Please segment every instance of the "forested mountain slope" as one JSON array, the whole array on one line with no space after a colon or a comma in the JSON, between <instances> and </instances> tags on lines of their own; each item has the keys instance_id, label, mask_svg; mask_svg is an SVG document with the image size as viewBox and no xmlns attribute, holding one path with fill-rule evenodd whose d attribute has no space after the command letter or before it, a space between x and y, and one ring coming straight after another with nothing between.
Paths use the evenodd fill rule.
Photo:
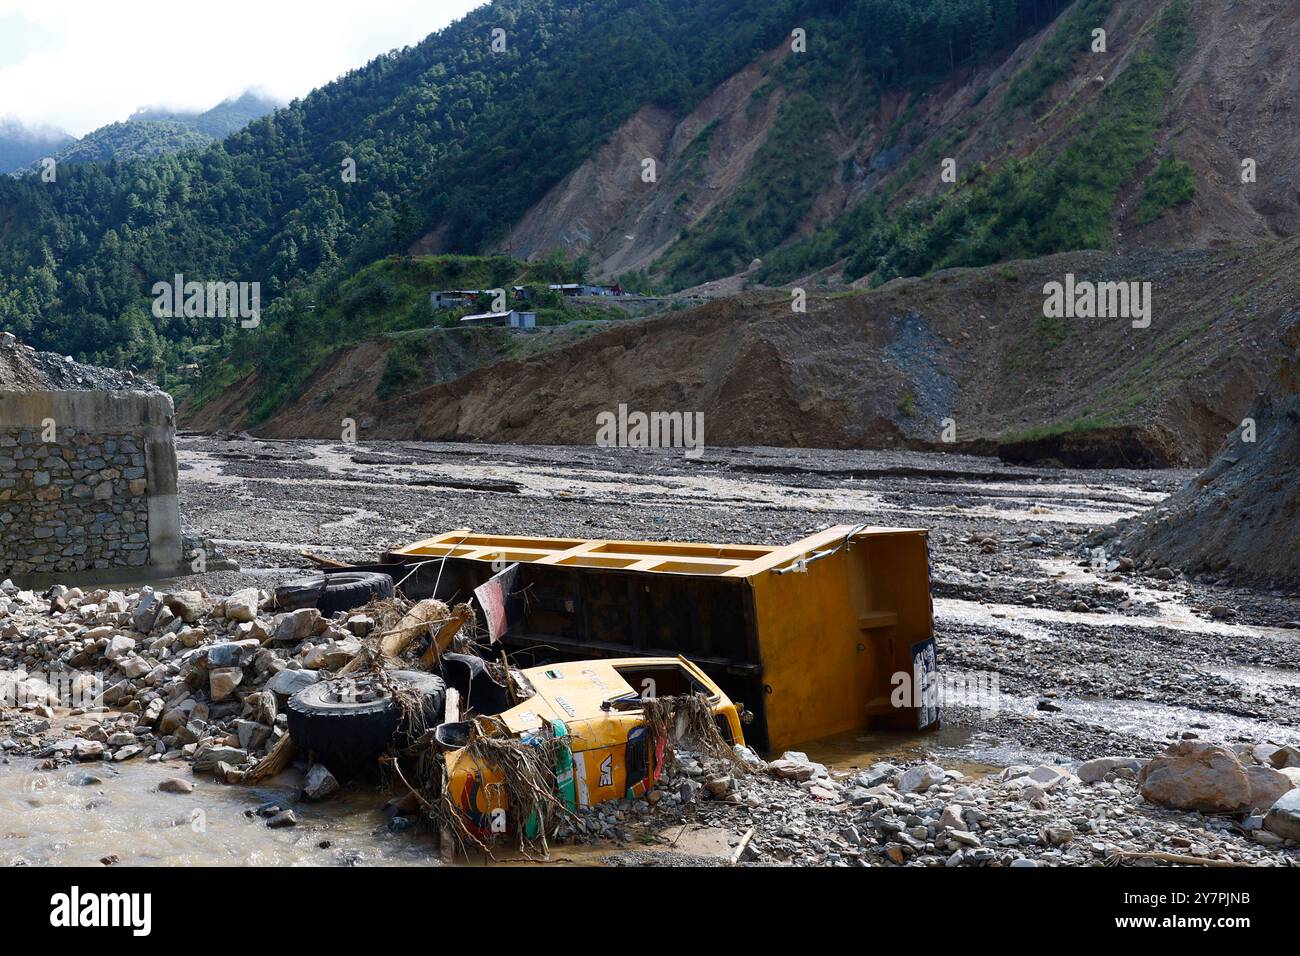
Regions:
<instances>
[{"instance_id":1,"label":"forested mountain slope","mask_svg":"<svg viewBox=\"0 0 1300 956\"><path fill-rule=\"evenodd\" d=\"M544 197L512 231L507 246L514 255L544 254L558 248L588 257L595 272L612 277L635 271L639 280L677 289L743 272L747 284L873 283L953 265L975 265L1078 248L1184 247L1290 236L1300 229L1300 199L1293 170L1300 164L1300 118L1290 106L1300 88L1300 69L1289 50L1300 31L1300 6L1276 0L1246 5L1225 0L1079 0L1016 48L964 61L937 82L900 82L873 49L908 30L876 9L878 29L845 42L835 30L812 34L808 54L798 55L785 42L722 86L687 117L639 113L602 150ZM620 188L643 154L656 157L661 173L657 185Z\"/></svg>"},{"instance_id":2,"label":"forested mountain slope","mask_svg":"<svg viewBox=\"0 0 1300 956\"><path fill-rule=\"evenodd\" d=\"M65 167L75 164L95 163L153 157L175 152L205 147L212 143L212 138L185 122L170 120L116 122L97 129L53 154L52 158L59 164Z\"/></svg>"},{"instance_id":3,"label":"forested mountain slope","mask_svg":"<svg viewBox=\"0 0 1300 956\"><path fill-rule=\"evenodd\" d=\"M270 113L282 104L250 91L238 97L226 100L209 110L188 112L159 109L138 110L127 121L114 123L98 128L50 155L60 164L96 163L151 157L205 147L239 130L254 120Z\"/></svg>"},{"instance_id":4,"label":"forested mountain slope","mask_svg":"<svg viewBox=\"0 0 1300 956\"><path fill-rule=\"evenodd\" d=\"M129 116L129 122L178 122L183 123L212 139L221 139L241 129L250 123L285 105L271 96L250 89L237 97L232 97L205 111L189 111L160 108L145 108Z\"/></svg>"},{"instance_id":5,"label":"forested mountain slope","mask_svg":"<svg viewBox=\"0 0 1300 956\"><path fill-rule=\"evenodd\" d=\"M150 360L159 340L209 339L222 331L217 323L198 320L156 321L149 313L147 291L156 280L182 272L187 279L260 282L265 300L400 249L436 228L456 248L477 249L528 207L636 109L649 102L680 111L779 39L806 0L593 0L571 5L542 0L505 0L480 9L417 45L376 59L205 151L132 162L74 167L59 177L57 189L32 178L0 181L0 322L34 343L110 361ZM356 182L344 181L340 165L349 158L356 163ZM505 29L505 49L494 53L491 30Z\"/></svg>"},{"instance_id":6,"label":"forested mountain slope","mask_svg":"<svg viewBox=\"0 0 1300 956\"><path fill-rule=\"evenodd\" d=\"M67 170L55 188L30 178L0 182L0 321L36 344L115 363L156 361L161 343L211 340L225 330L210 320L153 318L147 293L153 282L182 272L187 279L260 282L264 300L344 274L395 250L483 251L501 240L525 213L640 109L652 108L683 116L728 78L802 29L807 36L809 72L831 81L864 72L890 84L927 84L968 63L1004 54L1067 6L1066 0L599 0L564 5L548 0L498 0L410 48L383 56L204 151ZM749 195L747 226L761 225L765 242L778 240L802 207L802 194ZM799 139L804 121L798 115L781 124L780 135ZM776 140L754 161L779 165L781 145ZM731 264L716 242L697 253ZM356 163L356 182L345 182L340 166L349 158ZM493 29L503 30L504 49L494 50ZM678 262L694 257L688 248L675 254Z\"/></svg>"}]
</instances>

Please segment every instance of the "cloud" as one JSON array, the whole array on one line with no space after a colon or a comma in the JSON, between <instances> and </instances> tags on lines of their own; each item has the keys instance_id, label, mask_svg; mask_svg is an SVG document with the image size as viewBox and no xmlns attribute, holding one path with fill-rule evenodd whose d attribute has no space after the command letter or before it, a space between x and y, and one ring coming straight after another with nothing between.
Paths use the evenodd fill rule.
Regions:
<instances>
[{"instance_id":1,"label":"cloud","mask_svg":"<svg viewBox=\"0 0 1300 956\"><path fill-rule=\"evenodd\" d=\"M140 106L201 110L253 87L285 100L299 97L390 49L413 45L481 4L482 0L314 0L227 0L219 5L186 0L131 0L119 4L100 0L64 0L54 5L0 0L0 101L4 111L30 124L53 125L79 136L108 123L125 119Z\"/></svg>"}]
</instances>

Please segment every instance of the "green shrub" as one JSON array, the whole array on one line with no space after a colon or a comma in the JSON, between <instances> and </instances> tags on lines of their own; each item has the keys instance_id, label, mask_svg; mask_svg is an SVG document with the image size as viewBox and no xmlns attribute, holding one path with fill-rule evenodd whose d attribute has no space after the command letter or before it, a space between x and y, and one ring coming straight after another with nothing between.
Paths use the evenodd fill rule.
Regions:
<instances>
[{"instance_id":1,"label":"green shrub","mask_svg":"<svg viewBox=\"0 0 1300 956\"><path fill-rule=\"evenodd\" d=\"M402 336L396 339L389 351L384 369L376 390L381 400L387 400L405 391L425 378L429 361L433 353L433 344L428 336L413 334Z\"/></svg>"},{"instance_id":2,"label":"green shrub","mask_svg":"<svg viewBox=\"0 0 1300 956\"><path fill-rule=\"evenodd\" d=\"M1004 101L1014 109L1034 104L1072 69L1079 55L1090 49L1093 30L1102 26L1113 6L1113 0L1082 0L1062 16L1050 35L1040 47L1032 62L1015 77Z\"/></svg>"},{"instance_id":3,"label":"green shrub","mask_svg":"<svg viewBox=\"0 0 1300 956\"><path fill-rule=\"evenodd\" d=\"M1197 186L1196 175L1192 166L1171 156L1165 156L1145 183L1143 194L1139 202L1136 214L1139 224L1146 224L1160 217L1163 213L1177 205L1190 201L1195 195Z\"/></svg>"}]
</instances>

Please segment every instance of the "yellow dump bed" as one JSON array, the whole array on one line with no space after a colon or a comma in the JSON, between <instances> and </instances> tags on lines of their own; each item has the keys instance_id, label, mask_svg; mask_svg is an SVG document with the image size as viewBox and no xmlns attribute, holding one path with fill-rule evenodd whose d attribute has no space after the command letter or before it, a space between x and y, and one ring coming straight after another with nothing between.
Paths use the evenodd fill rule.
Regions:
<instances>
[{"instance_id":1,"label":"yellow dump bed","mask_svg":"<svg viewBox=\"0 0 1300 956\"><path fill-rule=\"evenodd\" d=\"M786 546L772 546L546 538L481 534L460 528L413 544L384 557L412 568L405 590L418 598L436 587L438 598L463 598L508 563L520 565L511 589L523 602L504 640L513 650L544 647L552 659L681 655L698 664L732 698L759 718L745 735L762 750L776 751L825 736L879 722L913 729L937 724L937 712L917 693L932 677L935 659L926 531L918 529L836 526Z\"/></svg>"}]
</instances>

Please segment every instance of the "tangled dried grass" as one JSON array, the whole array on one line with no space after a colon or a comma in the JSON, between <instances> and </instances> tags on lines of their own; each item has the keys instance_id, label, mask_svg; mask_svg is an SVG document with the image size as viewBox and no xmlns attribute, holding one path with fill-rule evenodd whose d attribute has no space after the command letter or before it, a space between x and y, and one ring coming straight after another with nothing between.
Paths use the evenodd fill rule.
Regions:
<instances>
[{"instance_id":1,"label":"tangled dried grass","mask_svg":"<svg viewBox=\"0 0 1300 956\"><path fill-rule=\"evenodd\" d=\"M476 618L473 608L468 604L463 603L452 608L441 601L426 599L411 605L394 597L366 605L378 625L370 638L363 643L363 651L339 671L340 675L354 674L373 668L375 659L416 669L432 670L446 646L454 641L461 632L474 626Z\"/></svg>"},{"instance_id":2,"label":"tangled dried grass","mask_svg":"<svg viewBox=\"0 0 1300 956\"><path fill-rule=\"evenodd\" d=\"M406 733L413 739L421 738L431 729L428 724L428 712L425 695L409 684L394 680L389 672L381 672L380 681L387 690L398 707L401 717L399 724L398 734Z\"/></svg>"},{"instance_id":3,"label":"tangled dried grass","mask_svg":"<svg viewBox=\"0 0 1300 956\"><path fill-rule=\"evenodd\" d=\"M393 629L407 612L411 609L414 603L401 597L394 596L385 598L372 598L370 602L350 613L359 612L371 618L374 623L373 633L382 635Z\"/></svg>"},{"instance_id":4,"label":"tangled dried grass","mask_svg":"<svg viewBox=\"0 0 1300 956\"><path fill-rule=\"evenodd\" d=\"M568 745L569 738L555 735L548 725L527 740L495 735L487 731L482 721L475 720L462 758L474 766L489 797L487 803L506 806L520 853L531 859L531 851L539 851L544 857L549 851L548 840L563 822L577 824L577 818L558 795L556 767L558 753ZM491 847L476 834L447 785L445 763L439 759L442 770L438 819L447 825L463 850L470 843L492 858ZM500 783L487 783L485 771L489 768L498 771L503 779Z\"/></svg>"},{"instance_id":5,"label":"tangled dried grass","mask_svg":"<svg viewBox=\"0 0 1300 956\"><path fill-rule=\"evenodd\" d=\"M666 754L673 753L680 747L697 752L703 759L725 763L733 772L747 773L749 768L739 757L732 746L723 737L716 724L711 701L707 695L695 693L683 695L643 699L638 702L657 748L658 741L664 741Z\"/></svg>"}]
</instances>

